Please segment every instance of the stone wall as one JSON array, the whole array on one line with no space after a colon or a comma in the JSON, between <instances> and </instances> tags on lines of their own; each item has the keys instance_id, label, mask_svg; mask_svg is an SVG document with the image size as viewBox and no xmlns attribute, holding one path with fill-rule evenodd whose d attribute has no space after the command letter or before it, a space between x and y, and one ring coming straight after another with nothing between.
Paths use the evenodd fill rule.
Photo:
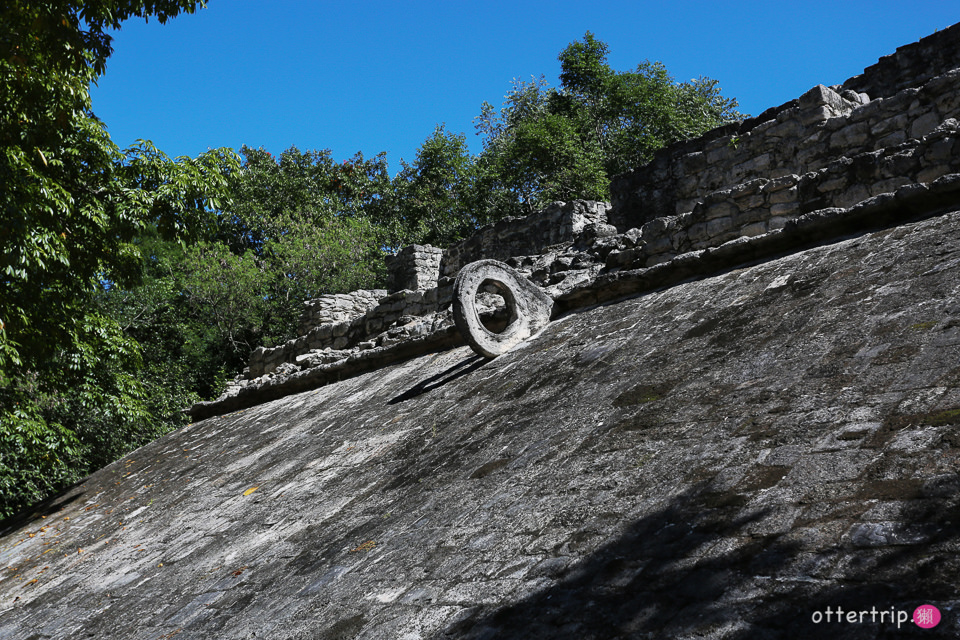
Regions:
<instances>
[{"instance_id":1,"label":"stone wall","mask_svg":"<svg viewBox=\"0 0 960 640\"><path fill-rule=\"evenodd\" d=\"M329 294L304 302L304 308L301 314L298 335L305 335L314 328L326 324L333 324L347 322L366 313L378 304L380 299L387 295L387 291L382 289L376 290L359 290L344 294Z\"/></svg>"},{"instance_id":2,"label":"stone wall","mask_svg":"<svg viewBox=\"0 0 960 640\"><path fill-rule=\"evenodd\" d=\"M389 274L388 279L388 285L391 292L406 290L416 291L429 289L437 286L441 259L443 251L430 245L410 245L400 250L397 254L386 258L386 266Z\"/></svg>"},{"instance_id":3,"label":"stone wall","mask_svg":"<svg viewBox=\"0 0 960 640\"><path fill-rule=\"evenodd\" d=\"M774 178L754 178L708 194L695 204L692 211L676 215L659 217L641 226L637 247L607 255L607 267L650 266L667 261L683 253L717 246L737 238L755 236L782 229L790 221L801 215L829 208L849 208L872 197L896 192L904 186L929 184L944 175L960 172L960 126L955 119L948 118L927 135L883 148L840 157L817 169L800 175L790 174ZM865 113L856 113L858 117L852 123L846 118L845 129L869 121L860 119ZM824 126L824 133L829 135L829 126Z\"/></svg>"},{"instance_id":4,"label":"stone wall","mask_svg":"<svg viewBox=\"0 0 960 640\"><path fill-rule=\"evenodd\" d=\"M770 180L792 176L795 181L805 174L818 171L840 158L881 151L921 139L946 121L960 117L960 70L950 70L918 87L903 89L891 97L871 99L867 94L818 86L761 122L765 115L738 125L727 125L700 138L662 149L650 164L616 178L611 185L613 205L609 220L621 230L638 227L653 219L692 212L700 204L716 199L715 194L758 179ZM773 218L797 214L802 208L795 202L779 202L778 198L749 208L767 205ZM884 186L865 176L859 179L862 194Z\"/></svg>"},{"instance_id":5,"label":"stone wall","mask_svg":"<svg viewBox=\"0 0 960 640\"><path fill-rule=\"evenodd\" d=\"M690 212L708 194L759 177L772 178L815 171L842 154L847 156L876 150L921 137L949 118L958 118L956 67L960 58L960 25L956 25L898 50L841 85L816 87L799 98L768 110L754 118L715 129L701 137L670 146L658 152L650 164L615 178L611 186L613 206L609 220L621 230L637 227L654 218Z\"/></svg>"},{"instance_id":6,"label":"stone wall","mask_svg":"<svg viewBox=\"0 0 960 640\"><path fill-rule=\"evenodd\" d=\"M606 224L609 203L578 200L568 203L556 202L539 212L523 218L507 218L481 228L469 238L450 247L445 251L441 266L441 275L452 278L465 265L480 259L487 258L504 261L512 257L542 254L549 246L572 242L591 224Z\"/></svg>"},{"instance_id":7,"label":"stone wall","mask_svg":"<svg viewBox=\"0 0 960 640\"><path fill-rule=\"evenodd\" d=\"M251 354L248 368L242 377L248 381L278 371L282 373L312 366L340 361L348 357L351 352L391 346L411 337L421 336L452 324L452 318L446 311L452 303L452 282L443 286L417 291L403 290L387 295L385 290L362 292L368 294L382 294L362 312L355 312L339 320L332 320L311 325L301 320L301 328L306 328L299 337L273 348L260 347ZM339 296L326 296L339 302L359 292ZM313 302L326 301L322 298Z\"/></svg>"},{"instance_id":8,"label":"stone wall","mask_svg":"<svg viewBox=\"0 0 960 640\"><path fill-rule=\"evenodd\" d=\"M875 64L865 69L863 74L851 78L844 82L842 89L868 93L872 98L889 97L906 88L920 86L929 80L955 68L960 57L960 24L956 24L926 37L917 42L898 47L895 53L883 57Z\"/></svg>"}]
</instances>

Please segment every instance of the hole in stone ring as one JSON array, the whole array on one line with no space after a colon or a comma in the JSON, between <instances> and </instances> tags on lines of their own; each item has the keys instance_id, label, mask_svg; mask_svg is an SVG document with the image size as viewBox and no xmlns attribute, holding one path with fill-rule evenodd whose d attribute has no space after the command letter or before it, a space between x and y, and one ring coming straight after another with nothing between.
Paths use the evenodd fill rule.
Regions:
<instances>
[{"instance_id":1,"label":"hole in stone ring","mask_svg":"<svg viewBox=\"0 0 960 640\"><path fill-rule=\"evenodd\" d=\"M474 297L476 310L479 322L483 328L493 334L500 334L518 319L516 300L508 286L499 281L487 278L483 280L478 286Z\"/></svg>"}]
</instances>

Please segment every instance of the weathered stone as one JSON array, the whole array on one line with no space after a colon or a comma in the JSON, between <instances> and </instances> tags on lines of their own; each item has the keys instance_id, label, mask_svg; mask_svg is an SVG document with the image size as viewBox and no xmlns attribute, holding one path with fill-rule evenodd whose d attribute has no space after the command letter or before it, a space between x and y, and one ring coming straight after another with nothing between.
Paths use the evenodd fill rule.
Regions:
<instances>
[{"instance_id":1,"label":"weathered stone","mask_svg":"<svg viewBox=\"0 0 960 640\"><path fill-rule=\"evenodd\" d=\"M915 120L911 126L910 133L910 138L918 139L934 131L940 124L940 117L935 113L926 113Z\"/></svg>"},{"instance_id":2,"label":"weathered stone","mask_svg":"<svg viewBox=\"0 0 960 640\"><path fill-rule=\"evenodd\" d=\"M505 264L494 260L482 260L470 264L460 270L454 285L454 321L466 341L479 354L492 359L505 353L543 328L549 322L554 301L535 285ZM501 332L494 332L485 327L477 311L476 300L477 291L483 284L492 284L505 301L507 310L507 325Z\"/></svg>"}]
</instances>

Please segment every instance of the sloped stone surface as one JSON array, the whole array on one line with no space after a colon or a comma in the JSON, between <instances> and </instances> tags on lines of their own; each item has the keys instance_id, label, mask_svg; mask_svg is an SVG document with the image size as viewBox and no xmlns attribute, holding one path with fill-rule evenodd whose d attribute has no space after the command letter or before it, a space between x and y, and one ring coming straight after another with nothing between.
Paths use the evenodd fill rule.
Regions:
<instances>
[{"instance_id":1,"label":"sloped stone surface","mask_svg":"<svg viewBox=\"0 0 960 640\"><path fill-rule=\"evenodd\" d=\"M98 472L33 514L5 524L0 537L0 637L21 640L47 638L575 638L954 637L958 634L960 528L960 213L955 212L563 316L530 341L489 362L462 347L413 359L311 391L190 425ZM812 614L832 608L911 612L925 602L938 606L944 620L933 630L881 622L813 624Z\"/></svg>"}]
</instances>

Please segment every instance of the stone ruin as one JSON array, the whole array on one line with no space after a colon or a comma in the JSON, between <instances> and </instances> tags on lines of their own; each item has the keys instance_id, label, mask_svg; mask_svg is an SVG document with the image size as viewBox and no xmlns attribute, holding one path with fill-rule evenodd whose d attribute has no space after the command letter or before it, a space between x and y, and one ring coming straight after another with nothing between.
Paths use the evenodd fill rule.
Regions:
<instances>
[{"instance_id":1,"label":"stone ruin","mask_svg":"<svg viewBox=\"0 0 960 640\"><path fill-rule=\"evenodd\" d=\"M387 259L390 289L329 295L305 302L297 338L276 347L256 349L243 373L229 384L220 399L195 405L187 411L198 420L351 376L406 358L464 343L453 318L455 276L467 265L478 260L498 260L520 273L554 301L553 314L653 289L701 275L934 212L954 199L960 184L960 51L956 25L900 50L838 86L817 85L796 100L659 151L651 163L615 178L611 186L612 203L585 201L557 202L525 218L507 218L477 230L471 237L444 249L413 244ZM479 315L504 314L503 298L490 288L477 298Z\"/></svg>"},{"instance_id":2,"label":"stone ruin","mask_svg":"<svg viewBox=\"0 0 960 640\"><path fill-rule=\"evenodd\" d=\"M905 47L842 85L815 88L796 101L661 151L651 164L615 179L612 203L558 203L529 218L500 221L451 248L407 247L393 262L391 289L330 296L306 303L298 339L254 355L249 369L220 401L193 406L194 422L99 470L51 500L0 524L0 639L31 640L85 637L124 640L235 638L304 638L518 640L958 637L960 633L960 430L960 178L956 121L960 90L960 25ZM456 325L468 321L480 339L475 356ZM910 612L937 612L943 619L927 629Z\"/></svg>"}]
</instances>

